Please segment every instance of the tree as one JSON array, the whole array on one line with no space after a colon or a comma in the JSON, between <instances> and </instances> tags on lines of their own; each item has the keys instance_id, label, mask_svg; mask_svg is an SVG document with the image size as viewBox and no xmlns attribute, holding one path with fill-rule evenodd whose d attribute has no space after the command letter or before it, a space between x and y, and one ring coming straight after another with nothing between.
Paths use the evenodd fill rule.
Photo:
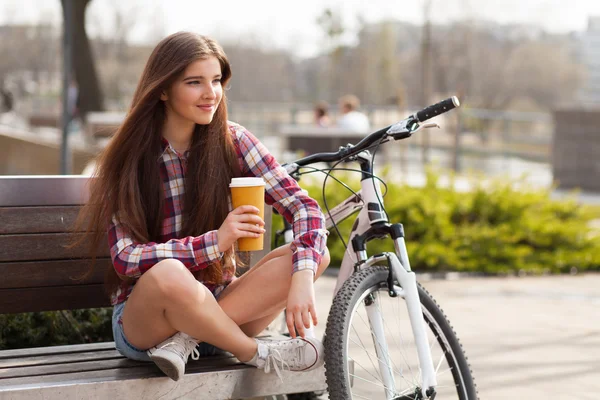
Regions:
<instances>
[{"instance_id":1,"label":"tree","mask_svg":"<svg viewBox=\"0 0 600 400\"><path fill-rule=\"evenodd\" d=\"M71 41L73 46L72 51L72 69L79 88L79 111L84 116L90 111L101 111L104 109L103 104L103 96L95 66L94 59L85 27L85 15L86 9L91 0L72 0L72 15L71 20L73 25ZM65 0L61 0L63 12L64 22L68 20L66 14Z\"/></svg>"},{"instance_id":2,"label":"tree","mask_svg":"<svg viewBox=\"0 0 600 400\"><path fill-rule=\"evenodd\" d=\"M322 30L327 40L326 50L330 58L330 67L324 80L322 81L323 87L327 88L330 96L340 96L343 85L338 72L341 67L341 63L344 53L344 49L341 44L341 38L345 31L340 12L334 12L331 8L326 8L316 21Z\"/></svg>"}]
</instances>

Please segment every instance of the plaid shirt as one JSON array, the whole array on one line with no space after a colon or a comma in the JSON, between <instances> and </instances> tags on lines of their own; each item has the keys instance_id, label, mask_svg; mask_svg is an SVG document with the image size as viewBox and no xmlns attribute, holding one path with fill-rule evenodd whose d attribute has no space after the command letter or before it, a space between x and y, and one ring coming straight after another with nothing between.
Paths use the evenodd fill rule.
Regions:
<instances>
[{"instance_id":1,"label":"plaid shirt","mask_svg":"<svg viewBox=\"0 0 600 400\"><path fill-rule=\"evenodd\" d=\"M217 231L213 230L197 237L181 237L184 185L184 178L187 166L187 154L179 154L165 139L163 152L159 160L165 198L164 207L164 218L160 243L136 243L114 217L108 229L109 244L114 267L118 275L129 278L123 281L110 298L113 305L123 302L127 299L137 279L159 261L171 258L179 260L192 272L206 268L222 257L217 244ZM306 269L316 270L326 246L327 233L324 217L317 202L306 195L297 184L278 163L258 139L242 126L229 122L229 128L234 140L241 172L243 177L262 177L265 181L265 202L273 207L293 225L294 241L290 244L293 255L293 272ZM223 280L226 285L233 279L235 271L230 269L223 269ZM210 290L215 290L214 285L207 284Z\"/></svg>"}]
</instances>

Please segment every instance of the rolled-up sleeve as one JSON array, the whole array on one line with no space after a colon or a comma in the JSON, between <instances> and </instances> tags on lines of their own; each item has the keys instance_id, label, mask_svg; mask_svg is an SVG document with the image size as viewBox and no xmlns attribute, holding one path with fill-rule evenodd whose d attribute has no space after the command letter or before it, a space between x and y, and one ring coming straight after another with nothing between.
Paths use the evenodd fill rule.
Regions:
<instances>
[{"instance_id":1,"label":"rolled-up sleeve","mask_svg":"<svg viewBox=\"0 0 600 400\"><path fill-rule=\"evenodd\" d=\"M244 160L241 164L243 176L249 176L262 177L266 183L265 192L265 202L275 208L293 227L294 240L291 244L291 249L293 253L293 272L309 269L316 273L318 266L325 251L328 233L325 227L325 219L318 203L299 187L297 183L275 159L261 142L251 133L239 125L231 125L237 141L240 157Z\"/></svg>"},{"instance_id":2,"label":"rolled-up sleeve","mask_svg":"<svg viewBox=\"0 0 600 400\"><path fill-rule=\"evenodd\" d=\"M120 277L138 278L155 264L165 259L176 259L182 262L192 272L205 268L215 261L219 260L222 255L219 251L218 246L217 231L210 231L203 235L196 237L188 237L180 239L172 239L164 243L136 243L114 216L108 228L108 238L111 256L115 270Z\"/></svg>"}]
</instances>

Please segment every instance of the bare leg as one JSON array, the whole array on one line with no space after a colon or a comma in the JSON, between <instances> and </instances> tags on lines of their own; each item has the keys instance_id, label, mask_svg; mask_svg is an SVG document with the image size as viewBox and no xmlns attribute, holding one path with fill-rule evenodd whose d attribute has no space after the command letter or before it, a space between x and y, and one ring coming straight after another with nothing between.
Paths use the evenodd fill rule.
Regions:
<instances>
[{"instance_id":1,"label":"bare leg","mask_svg":"<svg viewBox=\"0 0 600 400\"><path fill-rule=\"evenodd\" d=\"M232 353L241 361L248 361L256 352L256 342L248 336L254 336L261 332L284 308L291 282L292 254L289 245L279 248L268 254L253 268L226 288L219 298L218 304L208 289L194 279L192 274L179 261L172 259L159 262L139 279L126 304L123 315L123 326L125 334L131 344L141 349L151 348L179 331L186 333L198 340L207 342ZM329 263L329 256L327 252L319 266L317 277L322 273ZM265 291L265 282L269 282L269 290ZM257 300L249 303L248 298ZM238 307L243 302L246 306Z\"/></svg>"},{"instance_id":2,"label":"bare leg","mask_svg":"<svg viewBox=\"0 0 600 400\"><path fill-rule=\"evenodd\" d=\"M128 300L123 313L123 328L126 336L131 344L141 349L146 349L156 345L179 331L186 333L198 340L207 342L232 353L241 361L250 360L256 352L256 342L247 336L231 318L223 311L207 288L196 280L180 261L169 259L159 262L139 278Z\"/></svg>"},{"instance_id":3,"label":"bare leg","mask_svg":"<svg viewBox=\"0 0 600 400\"><path fill-rule=\"evenodd\" d=\"M278 316L285 306L291 283L292 273L292 252L289 245L285 245L274 250L262 259L250 270L228 286L220 295L218 302L227 315L241 327L244 332L250 336L256 336ZM315 280L320 276L329 264L329 252L325 253L318 268ZM245 307L238 307L243 303Z\"/></svg>"}]
</instances>

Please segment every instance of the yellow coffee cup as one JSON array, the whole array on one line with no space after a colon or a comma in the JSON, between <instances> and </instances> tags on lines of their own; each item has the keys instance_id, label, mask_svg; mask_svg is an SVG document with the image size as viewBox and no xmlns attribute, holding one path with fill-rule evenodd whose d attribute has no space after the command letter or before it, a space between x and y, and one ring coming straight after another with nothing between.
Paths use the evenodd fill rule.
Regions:
<instances>
[{"instance_id":1,"label":"yellow coffee cup","mask_svg":"<svg viewBox=\"0 0 600 400\"><path fill-rule=\"evenodd\" d=\"M260 210L259 215L264 220L264 204L265 200L264 195L265 187L265 183L263 179L259 177L243 177L241 178L232 178L230 185L232 205L233 209L237 208L244 205L250 205L254 206ZM238 251L255 251L263 249L263 233L258 237L247 237L238 239Z\"/></svg>"}]
</instances>

